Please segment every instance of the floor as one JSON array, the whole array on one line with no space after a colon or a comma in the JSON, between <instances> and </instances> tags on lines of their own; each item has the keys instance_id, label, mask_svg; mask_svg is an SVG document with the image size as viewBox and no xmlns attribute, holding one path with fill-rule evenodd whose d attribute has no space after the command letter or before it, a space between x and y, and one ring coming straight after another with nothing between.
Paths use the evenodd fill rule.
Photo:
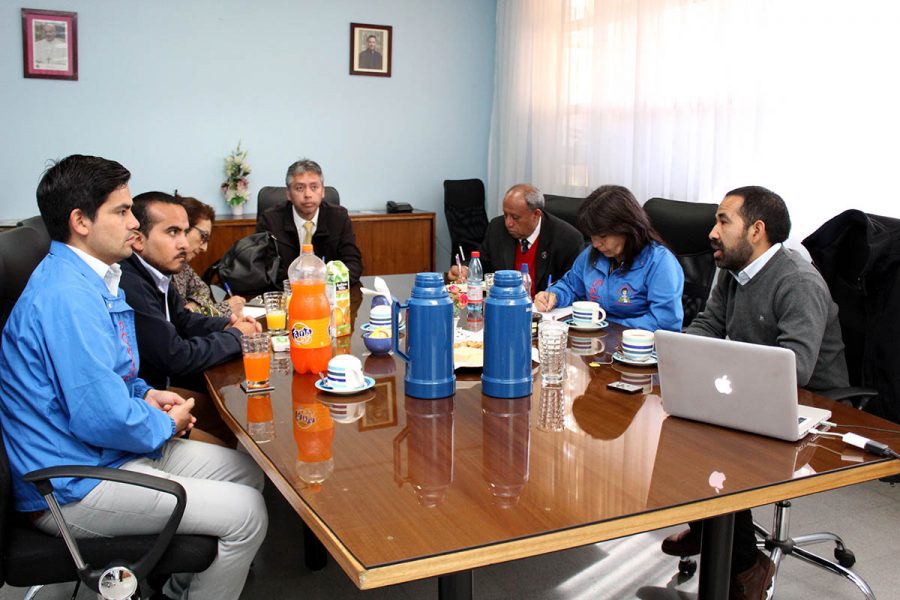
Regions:
<instances>
[{"instance_id":1,"label":"floor","mask_svg":"<svg viewBox=\"0 0 900 600\"><path fill-rule=\"evenodd\" d=\"M680 582L677 573L677 560L659 553L659 540L679 528L672 528L549 555L479 569L475 573L475 596L477 600L502 599L601 599L682 600L696 598L697 577ZM900 488L876 481L796 500L791 516L793 532L832 530L839 533L857 556L857 570L882 600L900 597L900 572L898 568L900 508ZM271 486L266 490L271 522L280 526L271 527L240 599L364 600L437 598L437 582L432 579L363 592L358 590L332 560L321 572L309 572L303 568L302 532L297 517ZM795 559L786 560L778 577L777 592L778 599L858 599L863 597L849 581L825 573ZM71 597L71 585L50 587L38 593L38 599L55 600ZM24 597L24 588L0 588L0 600L18 600ZM768 526L771 519L771 507L755 511L756 518ZM829 557L832 549L822 544L820 552ZM92 598L85 590L79 591L78 599Z\"/></svg>"}]
</instances>

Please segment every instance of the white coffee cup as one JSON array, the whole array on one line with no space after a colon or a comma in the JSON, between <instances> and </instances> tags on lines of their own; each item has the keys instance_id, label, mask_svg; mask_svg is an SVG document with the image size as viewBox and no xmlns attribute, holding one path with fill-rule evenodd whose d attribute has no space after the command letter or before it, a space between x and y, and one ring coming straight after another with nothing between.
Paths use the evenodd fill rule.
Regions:
<instances>
[{"instance_id":1,"label":"white coffee cup","mask_svg":"<svg viewBox=\"0 0 900 600\"><path fill-rule=\"evenodd\" d=\"M391 305L380 305L372 307L370 311L369 322L371 327L391 327Z\"/></svg>"},{"instance_id":2,"label":"white coffee cup","mask_svg":"<svg viewBox=\"0 0 900 600\"><path fill-rule=\"evenodd\" d=\"M644 361L651 358L654 348L654 333L648 330L634 329L629 329L622 332L621 339L622 354L626 359L636 361Z\"/></svg>"},{"instance_id":3,"label":"white coffee cup","mask_svg":"<svg viewBox=\"0 0 900 600\"><path fill-rule=\"evenodd\" d=\"M335 389L343 390L360 388L364 386L365 380L361 362L357 357L346 354L342 354L334 357L328 362L328 386Z\"/></svg>"},{"instance_id":4,"label":"white coffee cup","mask_svg":"<svg viewBox=\"0 0 900 600\"><path fill-rule=\"evenodd\" d=\"M576 326L581 325L594 325L598 324L606 319L606 313L597 302L587 301L577 301L572 303L573 311L572 318Z\"/></svg>"}]
</instances>

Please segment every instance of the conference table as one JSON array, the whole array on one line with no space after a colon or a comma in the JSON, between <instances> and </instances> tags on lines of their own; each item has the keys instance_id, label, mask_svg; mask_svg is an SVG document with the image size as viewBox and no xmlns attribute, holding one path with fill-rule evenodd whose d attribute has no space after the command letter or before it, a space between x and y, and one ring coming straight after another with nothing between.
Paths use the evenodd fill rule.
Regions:
<instances>
[{"instance_id":1,"label":"conference table","mask_svg":"<svg viewBox=\"0 0 900 600\"><path fill-rule=\"evenodd\" d=\"M727 597L733 512L900 473L900 461L884 460L820 435L792 443L667 416L662 407L655 367L627 366L611 360L622 329L615 324L594 333L570 331L566 378L562 384L542 386L537 364L532 396L502 400L482 395L479 369L457 369L456 395L441 400L422 400L404 396L404 363L393 355L371 356L362 344L360 325L368 321L369 300L356 287L351 294L354 334L337 340L337 350L359 356L375 387L355 396L335 396L316 390L314 374L296 375L285 355L272 359L271 392L247 396L239 386L245 375L239 359L206 371L207 385L222 415L239 440L304 522L307 567L320 568L329 554L361 590L437 576L440 598L472 598L474 568L563 550L696 520L705 522L699 589L701 598ZM800 403L831 409L835 424L897 428L868 414L801 390ZM414 275L385 276L394 296L407 299ZM606 389L608 383L620 380L643 386L644 393L628 395ZM898 434L857 431L894 447L900 445ZM362 285L371 288L373 278L363 277Z\"/></svg>"}]
</instances>

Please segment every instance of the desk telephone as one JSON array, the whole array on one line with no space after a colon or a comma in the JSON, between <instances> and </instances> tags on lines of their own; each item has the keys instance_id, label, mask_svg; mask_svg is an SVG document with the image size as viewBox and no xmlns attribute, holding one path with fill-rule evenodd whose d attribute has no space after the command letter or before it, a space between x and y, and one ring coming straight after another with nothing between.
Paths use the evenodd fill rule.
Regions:
<instances>
[{"instance_id":1,"label":"desk telephone","mask_svg":"<svg viewBox=\"0 0 900 600\"><path fill-rule=\"evenodd\" d=\"M386 209L387 213L403 213L412 212L413 210L412 206L407 203L400 203L392 201L387 201L386 205Z\"/></svg>"}]
</instances>

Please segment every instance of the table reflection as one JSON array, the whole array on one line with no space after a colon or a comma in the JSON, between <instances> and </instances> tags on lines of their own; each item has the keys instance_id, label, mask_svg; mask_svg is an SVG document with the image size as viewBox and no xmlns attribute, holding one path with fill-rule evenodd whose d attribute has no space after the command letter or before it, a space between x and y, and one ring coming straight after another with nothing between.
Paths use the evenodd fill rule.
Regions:
<instances>
[{"instance_id":1,"label":"table reflection","mask_svg":"<svg viewBox=\"0 0 900 600\"><path fill-rule=\"evenodd\" d=\"M445 501L448 490L453 481L454 465L454 446L453 397L436 400L423 400L405 396L406 426L394 439L394 479L399 487L408 481L415 492L416 498L423 507L432 508L439 506ZM407 475L403 476L402 461L402 448L405 440L407 451Z\"/></svg>"},{"instance_id":2,"label":"table reflection","mask_svg":"<svg viewBox=\"0 0 900 600\"><path fill-rule=\"evenodd\" d=\"M529 478L530 434L530 419L531 397L504 399L482 396L483 466L483 476L487 482L495 504L501 508L509 508L516 505Z\"/></svg>"},{"instance_id":3,"label":"table reflection","mask_svg":"<svg viewBox=\"0 0 900 600\"><path fill-rule=\"evenodd\" d=\"M318 490L323 482L331 475L334 469L334 460L332 454L332 445L334 434L334 421L327 406L318 400L314 377L309 375L295 375L292 380L292 419L294 439L297 447L297 456L295 466L297 476L314 490Z\"/></svg>"}]
</instances>

